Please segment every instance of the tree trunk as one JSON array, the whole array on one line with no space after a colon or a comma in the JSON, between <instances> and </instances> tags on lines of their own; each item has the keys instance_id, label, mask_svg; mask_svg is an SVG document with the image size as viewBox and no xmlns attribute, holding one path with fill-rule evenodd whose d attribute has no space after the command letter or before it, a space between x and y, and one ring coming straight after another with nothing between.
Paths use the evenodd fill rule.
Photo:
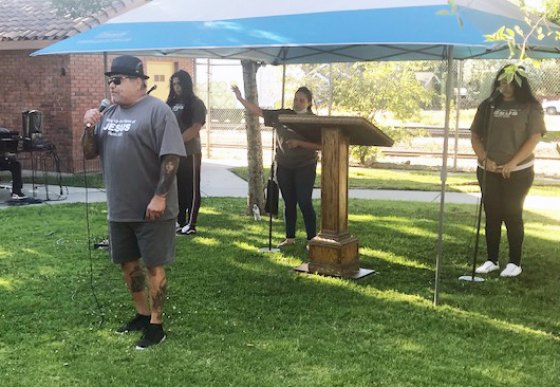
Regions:
<instances>
[{"instance_id":1,"label":"tree trunk","mask_svg":"<svg viewBox=\"0 0 560 387\"><path fill-rule=\"evenodd\" d=\"M263 171L262 143L260 125L258 117L245 111L246 123L247 145L248 175L248 189L247 214L251 215L253 203L257 205L262 213L264 209L264 194ZM256 74L260 64L253 61L243 60L241 62L243 70L244 88L245 99L257 105L258 105L258 96L256 78Z\"/></svg>"}]
</instances>

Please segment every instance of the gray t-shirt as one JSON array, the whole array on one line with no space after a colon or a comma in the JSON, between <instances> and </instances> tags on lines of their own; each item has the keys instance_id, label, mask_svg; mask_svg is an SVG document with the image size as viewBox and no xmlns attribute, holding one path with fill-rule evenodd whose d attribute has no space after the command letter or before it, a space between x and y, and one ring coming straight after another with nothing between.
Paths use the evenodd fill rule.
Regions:
<instances>
[{"instance_id":1,"label":"gray t-shirt","mask_svg":"<svg viewBox=\"0 0 560 387\"><path fill-rule=\"evenodd\" d=\"M105 110L101 121L96 128L97 141L107 193L108 209L108 217L109 221L128 222L145 221L145 211L154 194L160 178L161 162L162 156L171 154L185 157L185 151L177 122L170 108L163 102L151 96L146 96L130 107L122 107L114 104ZM176 180L168 192L165 213L157 220L161 221L175 218L178 212Z\"/></svg>"},{"instance_id":2,"label":"gray t-shirt","mask_svg":"<svg viewBox=\"0 0 560 387\"><path fill-rule=\"evenodd\" d=\"M171 108L179 124L180 129L182 133L189 128L195 123L200 123L204 125L206 121L206 108L202 100L195 96L192 101L190 107L186 107L183 103L178 102L172 105ZM185 148L188 155L198 154L201 153L201 143L200 134L198 134L185 144ZM185 115L183 113L185 109L190 109L187 121L184 120Z\"/></svg>"},{"instance_id":3,"label":"gray t-shirt","mask_svg":"<svg viewBox=\"0 0 560 387\"><path fill-rule=\"evenodd\" d=\"M276 128L277 136L276 161L278 165L288 168L296 168L316 163L318 158L318 152L300 147L290 148L285 145L286 141L290 139L295 139L308 142L315 142L320 143L320 139L311 139L306 137L302 134L278 122L278 116L282 114L298 114L291 109L267 110L263 110L264 125Z\"/></svg>"},{"instance_id":4,"label":"gray t-shirt","mask_svg":"<svg viewBox=\"0 0 560 387\"><path fill-rule=\"evenodd\" d=\"M502 165L510 161L531 135L539 133L542 134L546 133L543 112L541 105L536 103L521 103L514 101L502 101L499 105L494 108L492 116L490 119L488 134L487 136L485 132L485 112L488 106L486 102L480 105L471 126L471 131L477 133L485 146L488 157L499 165ZM518 164L522 165L534 159L533 154Z\"/></svg>"}]
</instances>

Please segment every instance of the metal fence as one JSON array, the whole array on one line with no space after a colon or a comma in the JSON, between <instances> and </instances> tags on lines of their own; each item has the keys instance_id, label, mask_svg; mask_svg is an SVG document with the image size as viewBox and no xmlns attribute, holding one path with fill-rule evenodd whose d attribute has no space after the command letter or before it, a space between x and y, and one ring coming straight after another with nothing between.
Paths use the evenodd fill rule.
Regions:
<instances>
[{"instance_id":1,"label":"metal fence","mask_svg":"<svg viewBox=\"0 0 560 387\"><path fill-rule=\"evenodd\" d=\"M286 65L285 76L282 66L263 66L258 70L257 79L260 106L273 109L282 107L282 100L286 107L290 107L294 91L301 85L307 85L314 93L314 112L323 115L352 115L365 117L392 136L396 141L394 146L371 155L376 161L424 165L441 165L446 77L448 73L446 61L423 61L419 62L383 62L306 65ZM201 133L206 158L246 158L246 140L244 111L230 90L234 83L243 90L242 70L239 61L204 60L197 60L196 92L205 102L208 108L207 124ZM456 60L452 72L456 80L450 118L449 149L449 167L456 169L474 169L474 157L470 144L468 129L478 105L490 94L491 84L498 70L511 61L497 60ZM552 133L537 147L537 172L549 175L558 175L560 161L555 141L547 138L560 138L553 133L560 132L560 83L557 60L544 60L537 63L525 65L534 94L548 108L545 117L548 130ZM263 155L265 164L270 161L271 129L262 126ZM283 78L285 83L285 96L282 95ZM551 106L559 106L556 111Z\"/></svg>"}]
</instances>

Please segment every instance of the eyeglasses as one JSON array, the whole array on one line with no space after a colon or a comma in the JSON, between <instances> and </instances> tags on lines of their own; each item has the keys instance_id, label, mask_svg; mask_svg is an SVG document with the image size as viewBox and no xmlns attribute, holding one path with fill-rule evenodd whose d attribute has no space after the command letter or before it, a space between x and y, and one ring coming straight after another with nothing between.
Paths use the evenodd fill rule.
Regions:
<instances>
[{"instance_id":1,"label":"eyeglasses","mask_svg":"<svg viewBox=\"0 0 560 387\"><path fill-rule=\"evenodd\" d=\"M126 76L113 76L109 78L107 82L109 86L112 82L115 86L117 86L121 84L123 79L131 79L136 77Z\"/></svg>"}]
</instances>

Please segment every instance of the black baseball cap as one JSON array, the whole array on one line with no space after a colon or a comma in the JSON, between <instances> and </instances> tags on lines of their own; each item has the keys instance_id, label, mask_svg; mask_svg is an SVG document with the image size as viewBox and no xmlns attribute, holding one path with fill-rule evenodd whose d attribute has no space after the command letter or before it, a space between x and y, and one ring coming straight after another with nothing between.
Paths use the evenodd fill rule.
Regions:
<instances>
[{"instance_id":1,"label":"black baseball cap","mask_svg":"<svg viewBox=\"0 0 560 387\"><path fill-rule=\"evenodd\" d=\"M133 56L127 55L122 55L124 56L119 56L113 59L111 66L111 71L105 73L105 75L110 77L116 75L125 75L135 77L139 77L145 79L149 79L149 76L145 75L142 61L138 58Z\"/></svg>"}]
</instances>

